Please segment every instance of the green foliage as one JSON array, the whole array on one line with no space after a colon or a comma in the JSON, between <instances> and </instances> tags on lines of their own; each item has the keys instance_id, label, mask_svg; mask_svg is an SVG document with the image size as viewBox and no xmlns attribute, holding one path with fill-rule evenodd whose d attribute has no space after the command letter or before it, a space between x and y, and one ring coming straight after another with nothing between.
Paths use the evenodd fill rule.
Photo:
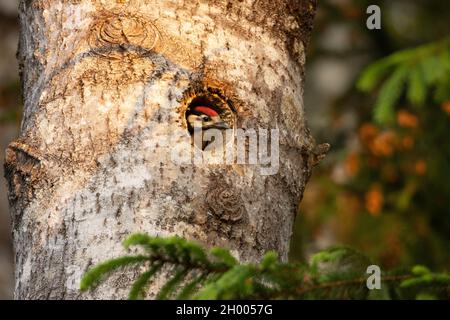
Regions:
<instances>
[{"instance_id":1,"label":"green foliage","mask_svg":"<svg viewBox=\"0 0 450 320\"><path fill-rule=\"evenodd\" d=\"M102 263L88 271L82 279L81 290L94 289L105 277L121 268L139 264L143 271L132 284L129 296L130 300L143 299L146 295L146 286L158 275L163 275L168 279L155 297L159 299L365 299L376 298L375 294L370 296L366 284L366 267L371 264L369 259L359 252L347 247L334 247L320 252L313 256L308 264L279 263L276 253L268 251L259 264L241 264L231 255L230 251L222 248L213 248L207 251L197 244L178 237L165 238L153 237L143 234L135 234L124 240L124 247L128 249L132 246L139 246L146 254L118 258ZM413 296L419 299L434 299L447 297L450 277L444 274L436 274L421 266L416 266L411 271L400 274L393 272L383 275L382 280L385 288L380 297L384 299L401 299Z\"/></svg>"},{"instance_id":2,"label":"green foliage","mask_svg":"<svg viewBox=\"0 0 450 320\"><path fill-rule=\"evenodd\" d=\"M103 276L119 268L132 264L143 262L148 260L148 256L137 255L139 256L126 256L115 259L110 260L98 265L90 270L83 278L80 285L80 289L85 291L88 287L97 285L101 281Z\"/></svg>"},{"instance_id":3,"label":"green foliage","mask_svg":"<svg viewBox=\"0 0 450 320\"><path fill-rule=\"evenodd\" d=\"M340 278L346 274L350 277L357 275L364 278L367 266L372 264L367 257L356 250L348 247L333 247L329 249L324 250L312 256L310 263L311 272L315 275L317 279L321 282L331 281Z\"/></svg>"},{"instance_id":4,"label":"green foliage","mask_svg":"<svg viewBox=\"0 0 450 320\"><path fill-rule=\"evenodd\" d=\"M391 123L394 118L394 107L402 97L406 87L406 98L409 103L416 106L423 106L427 98L429 92L433 93L432 97L436 103L440 104L450 99L450 38L417 47L397 52L383 59L372 64L364 71L357 84L357 87L364 92L370 92L375 90L381 83L374 111L374 117L377 122L381 124Z\"/></svg>"},{"instance_id":5,"label":"green foliage","mask_svg":"<svg viewBox=\"0 0 450 320\"><path fill-rule=\"evenodd\" d=\"M151 269L141 274L138 279L134 282L129 294L129 299L132 300L138 300L143 298L145 294L145 287L153 276L160 270L162 264L156 263L151 267Z\"/></svg>"},{"instance_id":6,"label":"green foliage","mask_svg":"<svg viewBox=\"0 0 450 320\"><path fill-rule=\"evenodd\" d=\"M421 300L425 300L436 299L439 295L443 294L440 288L447 286L450 282L450 276L443 274L432 273L429 269L423 266L417 266L412 269L413 278L412 277L401 282L400 288L409 292L415 293L416 299Z\"/></svg>"}]
</instances>

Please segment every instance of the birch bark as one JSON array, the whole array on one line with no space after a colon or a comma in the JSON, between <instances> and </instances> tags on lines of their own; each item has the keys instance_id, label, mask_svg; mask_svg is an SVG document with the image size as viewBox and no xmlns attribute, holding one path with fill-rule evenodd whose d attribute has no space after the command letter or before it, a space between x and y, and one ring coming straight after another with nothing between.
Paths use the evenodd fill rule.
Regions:
<instances>
[{"instance_id":1,"label":"birch bark","mask_svg":"<svg viewBox=\"0 0 450 320\"><path fill-rule=\"evenodd\" d=\"M7 148L6 168L13 225L16 271L15 298L23 299L123 298L134 272L111 278L96 291L82 295L78 290L80 276L93 264L124 253L120 243L128 234L139 231L162 236L175 234L207 244L229 247L241 261L256 261L268 250L276 250L286 260L291 232L298 205L312 168L325 150L316 148L306 124L302 97L305 54L315 8L315 0L115 0L23 0L20 6L21 35L18 56L20 62L24 99L24 111L20 137ZM261 175L261 164L221 164L180 162L178 154L192 151L191 137L186 127L185 111L198 96L203 96L207 103L223 103L234 129L277 129L279 133L279 166L274 174Z\"/></svg>"}]
</instances>

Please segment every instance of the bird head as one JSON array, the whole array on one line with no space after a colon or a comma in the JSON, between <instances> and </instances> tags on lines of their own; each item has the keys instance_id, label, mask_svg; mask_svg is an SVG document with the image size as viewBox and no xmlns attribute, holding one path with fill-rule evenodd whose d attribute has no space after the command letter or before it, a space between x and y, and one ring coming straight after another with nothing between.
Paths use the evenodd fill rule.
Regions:
<instances>
[{"instance_id":1,"label":"bird head","mask_svg":"<svg viewBox=\"0 0 450 320\"><path fill-rule=\"evenodd\" d=\"M219 129L230 129L229 125L222 119L217 111L210 107L204 106L195 106L190 112L187 118L187 122L192 130L198 130Z\"/></svg>"}]
</instances>

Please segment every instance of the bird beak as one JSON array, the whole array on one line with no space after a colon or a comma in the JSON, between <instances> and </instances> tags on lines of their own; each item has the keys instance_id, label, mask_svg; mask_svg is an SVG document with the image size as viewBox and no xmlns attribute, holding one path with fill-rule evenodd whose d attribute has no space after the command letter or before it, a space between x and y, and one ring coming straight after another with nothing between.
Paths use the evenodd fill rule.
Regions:
<instances>
[{"instance_id":1,"label":"bird beak","mask_svg":"<svg viewBox=\"0 0 450 320\"><path fill-rule=\"evenodd\" d=\"M216 123L211 126L212 128L221 129L230 129L230 128L227 123L226 123L222 121L221 121L217 123Z\"/></svg>"}]
</instances>

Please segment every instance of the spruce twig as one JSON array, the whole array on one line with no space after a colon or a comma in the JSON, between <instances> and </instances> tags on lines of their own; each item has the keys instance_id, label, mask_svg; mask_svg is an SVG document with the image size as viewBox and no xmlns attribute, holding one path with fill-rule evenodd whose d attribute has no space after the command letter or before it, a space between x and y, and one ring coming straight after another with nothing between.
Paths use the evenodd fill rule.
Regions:
<instances>
[{"instance_id":1,"label":"spruce twig","mask_svg":"<svg viewBox=\"0 0 450 320\"><path fill-rule=\"evenodd\" d=\"M88 271L80 283L82 291L92 289L110 273L128 265L142 264L145 269L132 284L128 299L142 299L145 295L145 289L148 283L161 272L170 276L157 295L156 299L167 299L171 298L184 299L301 299L333 298L366 299L369 291L365 285L366 278L361 276L370 260L355 250L345 247L335 247L318 253L311 260L311 264L296 265L280 263L275 252L268 252L259 264L239 264L227 249L215 248L207 251L197 244L178 237L162 238L135 233L124 241L124 247L139 246L145 253L134 256L124 256L102 263ZM384 275L381 279L382 283L394 285L400 296L411 296L419 298L446 297L450 281L450 276L443 274L436 274L421 266L415 266L410 273Z\"/></svg>"}]
</instances>

